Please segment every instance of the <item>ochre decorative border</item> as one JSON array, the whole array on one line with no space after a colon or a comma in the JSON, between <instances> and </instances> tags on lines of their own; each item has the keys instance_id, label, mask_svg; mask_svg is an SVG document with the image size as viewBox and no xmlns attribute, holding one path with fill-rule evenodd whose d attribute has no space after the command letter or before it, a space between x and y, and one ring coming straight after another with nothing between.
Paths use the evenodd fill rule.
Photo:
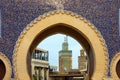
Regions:
<instances>
[{"instance_id":1,"label":"ochre decorative border","mask_svg":"<svg viewBox=\"0 0 120 80\"><path fill-rule=\"evenodd\" d=\"M9 59L2 53L0 51L0 59L2 60L5 65L6 69L6 73L3 80L10 80L11 78L12 69L11 66Z\"/></svg>"},{"instance_id":2,"label":"ochre decorative border","mask_svg":"<svg viewBox=\"0 0 120 80\"><path fill-rule=\"evenodd\" d=\"M117 74L116 72L116 68L117 64L120 59L120 52L118 53L113 57L110 68L111 73L113 80L120 80L120 79Z\"/></svg>"},{"instance_id":3,"label":"ochre decorative border","mask_svg":"<svg viewBox=\"0 0 120 80\"><path fill-rule=\"evenodd\" d=\"M49 24L53 23L52 22L52 21L47 21L53 17L53 21L55 22L57 22L55 23L60 22L64 23L64 21L66 21L65 23L70 25L74 25L78 27L78 26L82 25L86 27L87 27L86 34L88 29L89 30L90 29L92 35L93 32L95 36L94 36L95 38L97 34L97 39L91 38L94 40L95 40L95 41L92 41L91 40L91 45L96 45L96 50L94 47L94 52L96 53L95 56L95 63L96 61L95 66L94 73L92 79L93 80L100 80L104 79L105 75L106 76L108 69L107 71L108 67L108 52L107 47L103 38L101 35L101 33L95 28L93 24L92 24L84 18L79 15L74 13L70 11L60 10L54 10L56 11L52 11L45 14L41 16L40 16L34 20L34 21L27 25L27 26L20 35L18 39L14 48L14 54L13 59L15 71L15 76L17 80L23 80L20 78L20 74L19 69L21 69L17 67L21 66L19 58L21 58L21 56L19 56L23 53L20 53L21 48L24 48L23 45L26 46L23 42L25 42L26 38L25 37L30 34L29 33L29 32L34 30L31 30L35 28L35 25L38 29L40 26L39 27L36 25L40 24L39 25L41 24L42 25L41 30L45 28L42 26L50 26ZM73 21L75 21L74 23L65 18L69 18L72 19L70 18L76 19ZM83 30L84 32L84 27L79 27L81 28L77 28ZM25 55L24 53L22 56L22 59L24 59ZM58 20L56 19L54 20L54 16L55 17L55 19L57 15ZM36 34L36 32L32 32L32 35ZM45 20L46 20L46 24L43 24ZM97 46L99 46L99 50L97 50ZM96 41L97 41L98 40L97 44L95 44L95 42ZM33 38L28 39L31 40L33 40ZM59 18L60 18L63 20L59 20ZM27 80L31 79L29 78L27 78ZM27 42L28 44L30 43L28 42ZM100 62L100 63L97 62L101 61ZM25 64L24 66L26 67ZM76 25L77 24L79 25ZM99 51L100 50L102 51Z\"/></svg>"}]
</instances>

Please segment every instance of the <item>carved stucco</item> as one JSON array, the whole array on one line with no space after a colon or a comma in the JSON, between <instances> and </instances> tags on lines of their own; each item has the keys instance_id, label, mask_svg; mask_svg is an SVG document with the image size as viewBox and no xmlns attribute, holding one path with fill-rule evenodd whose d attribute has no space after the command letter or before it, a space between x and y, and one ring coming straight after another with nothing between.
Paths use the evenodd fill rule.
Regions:
<instances>
[{"instance_id":1,"label":"carved stucco","mask_svg":"<svg viewBox=\"0 0 120 80\"><path fill-rule=\"evenodd\" d=\"M93 46L93 50L95 54L94 53L95 57L95 67L94 72L92 78L92 80L97 80L95 79L100 80L105 79L106 73L107 75L108 61L108 52L107 47L104 40L99 31L95 28L93 24L92 24L88 21L82 17L81 16L69 11L61 10L58 10L50 12L38 17L39 18L37 18L32 22L26 26L26 27L20 35L18 39L14 48L14 54L13 59L15 71L15 76L17 80L23 80L23 78L21 77L24 77L24 79L29 80L30 80L30 78L27 73L26 64L23 62L26 62L26 59L27 51L30 45L37 34L41 32L44 29L51 25L58 23L63 23L68 24L76 28L81 31L85 31L85 33L83 32L87 37L89 41L91 39L96 40L94 41L90 41L92 46ZM29 41L24 41L27 39L28 35L30 36L31 34L31 30L33 36L29 37ZM33 31L36 30L35 27L41 29L39 31ZM84 27L77 28L79 27L79 26L80 25L86 26ZM36 25L42 25L42 27L39 26L39 27ZM89 31L89 34L87 35L87 31ZM42 24L45 22L46 22L46 24ZM99 50L97 47L97 46L99 46ZM26 51L22 51L20 50L26 50ZM23 43L26 42L26 44ZM99 45L96 45L97 43ZM99 51L100 49L101 53ZM94 35L96 36L91 36ZM86 28L86 32L85 30ZM37 33L35 32L39 32ZM23 76L21 76L22 74ZM53 21L50 21L51 20ZM94 39L95 38L97 39ZM95 43L96 41L96 44ZM27 44L29 45L26 45ZM96 49L95 47L96 46ZM25 72L22 72L23 71Z\"/></svg>"}]
</instances>

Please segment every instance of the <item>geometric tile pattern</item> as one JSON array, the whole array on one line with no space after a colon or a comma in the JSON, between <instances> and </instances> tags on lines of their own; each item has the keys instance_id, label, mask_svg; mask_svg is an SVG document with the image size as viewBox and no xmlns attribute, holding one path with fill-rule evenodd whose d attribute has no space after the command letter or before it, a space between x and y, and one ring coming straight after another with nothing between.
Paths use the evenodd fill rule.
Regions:
<instances>
[{"instance_id":1,"label":"geometric tile pattern","mask_svg":"<svg viewBox=\"0 0 120 80\"><path fill-rule=\"evenodd\" d=\"M1 33L2 39L0 36L0 52L4 53L9 59L11 62L12 64L12 59L13 51L15 44L16 40L17 42L18 37L22 31L26 26L28 24L40 15L41 15L47 12L52 11L56 9L54 6L47 4L46 4L42 2L44 0L4 0L0 1L1 19ZM116 53L120 52L120 45L119 26L119 16L120 0L82 0L66 0L67 2L68 3L64 3L64 9L78 14L90 21L101 33L106 42L108 48L109 56L110 63L115 54Z\"/></svg>"}]
</instances>

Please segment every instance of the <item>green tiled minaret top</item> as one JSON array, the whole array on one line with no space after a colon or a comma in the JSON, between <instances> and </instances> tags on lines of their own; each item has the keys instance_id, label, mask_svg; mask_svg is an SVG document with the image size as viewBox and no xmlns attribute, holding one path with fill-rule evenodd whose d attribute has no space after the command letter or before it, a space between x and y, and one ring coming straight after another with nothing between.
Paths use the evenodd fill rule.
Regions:
<instances>
[{"instance_id":1,"label":"green tiled minaret top","mask_svg":"<svg viewBox=\"0 0 120 80\"><path fill-rule=\"evenodd\" d=\"M69 47L68 40L68 36L65 36L64 38L64 42L62 44L62 50L59 51L59 56L66 55L71 55L72 57L72 50L69 50L68 45Z\"/></svg>"},{"instance_id":2,"label":"green tiled minaret top","mask_svg":"<svg viewBox=\"0 0 120 80\"><path fill-rule=\"evenodd\" d=\"M64 37L64 41L62 45L62 50L68 50L68 37L66 37L68 36Z\"/></svg>"}]
</instances>

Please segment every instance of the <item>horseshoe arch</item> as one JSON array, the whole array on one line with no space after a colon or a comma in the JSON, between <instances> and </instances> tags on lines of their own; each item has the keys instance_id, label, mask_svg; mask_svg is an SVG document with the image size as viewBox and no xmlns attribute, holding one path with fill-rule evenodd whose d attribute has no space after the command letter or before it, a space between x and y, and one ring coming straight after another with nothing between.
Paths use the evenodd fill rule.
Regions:
<instances>
[{"instance_id":1,"label":"horseshoe arch","mask_svg":"<svg viewBox=\"0 0 120 80\"><path fill-rule=\"evenodd\" d=\"M106 45L104 40L100 33L92 24L82 17L76 14L69 11L57 10L58 11L53 11L45 14L37 18L32 22L28 25L26 27L21 34L18 39L15 46L14 50L14 54L13 58L14 60L15 76L17 80L22 80L26 79L27 80L31 80L30 76L29 75L27 70L27 66L28 66L26 62L27 62L27 56L29 53L30 47L31 45L34 46L33 48L35 48L35 47L40 41L39 42L38 40L36 44L33 44L34 40L40 35L45 38L45 37L49 36L49 35L48 33L47 36L41 35L42 33L43 32L50 28L52 25L61 24L66 24L71 26L67 26L66 30L67 29L70 29L71 31L73 30L84 37L84 39L88 42L91 47L93 51L94 57L94 70L93 74L91 78L93 80L103 80L107 73L108 61L108 53ZM57 28L56 26L54 26L56 29L57 30L61 27ZM54 32L52 33L49 34L54 34L55 34ZM61 31L64 32L64 31L65 30ZM65 32L66 34L68 33L66 32ZM69 34L72 35L72 34L73 33ZM74 34L73 37L75 37ZM49 33L49 29L48 32Z\"/></svg>"}]
</instances>

